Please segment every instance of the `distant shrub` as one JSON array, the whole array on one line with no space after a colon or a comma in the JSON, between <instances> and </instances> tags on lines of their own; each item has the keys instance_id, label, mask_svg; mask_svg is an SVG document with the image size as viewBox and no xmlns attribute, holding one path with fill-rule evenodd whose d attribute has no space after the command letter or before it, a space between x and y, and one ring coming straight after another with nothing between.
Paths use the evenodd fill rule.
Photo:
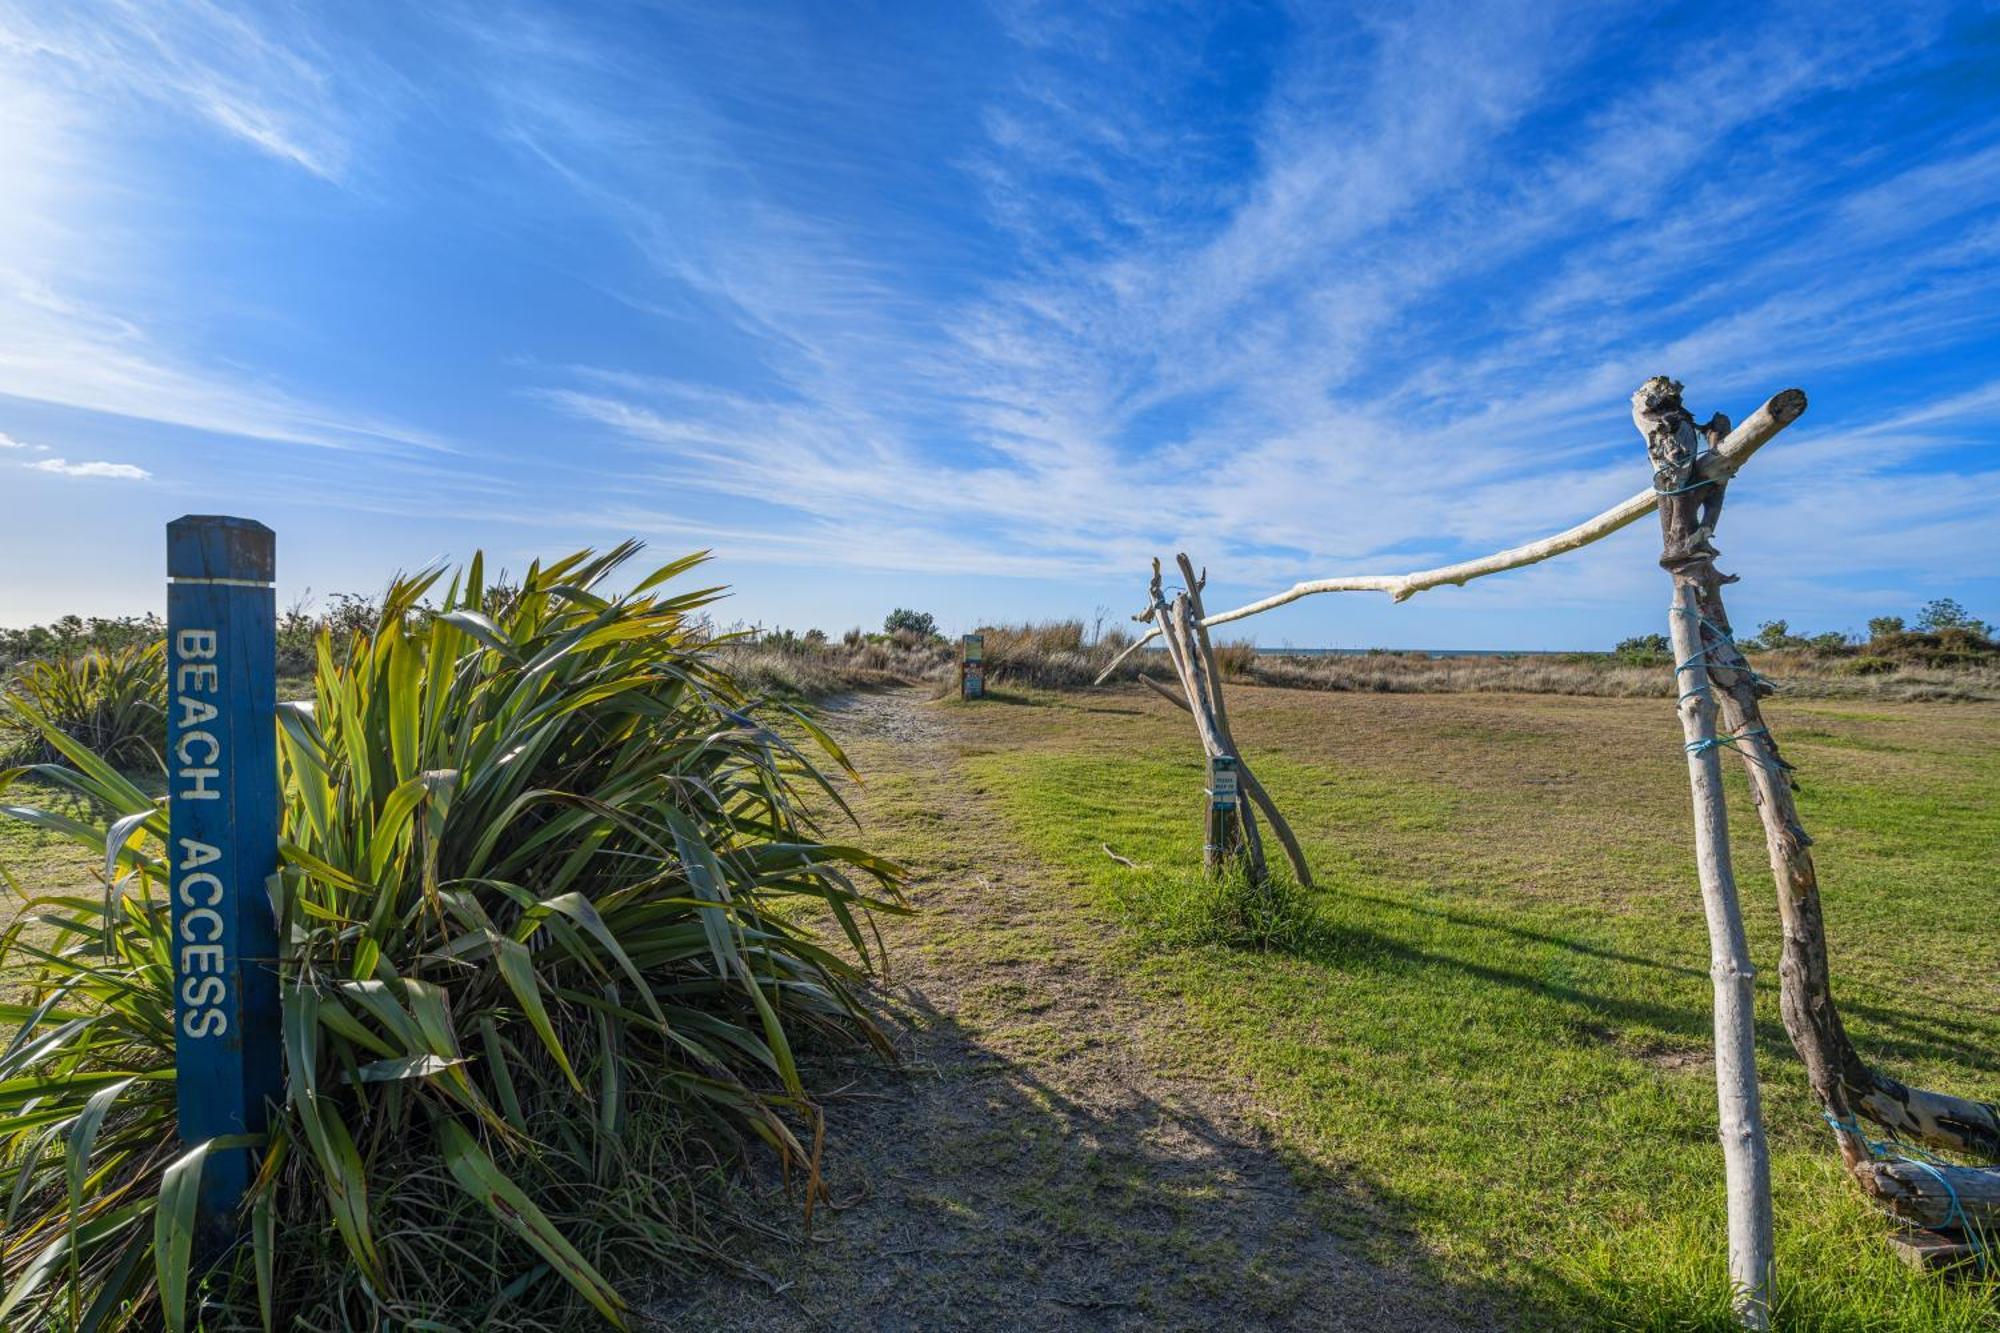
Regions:
<instances>
[{"instance_id":1,"label":"distant shrub","mask_svg":"<svg viewBox=\"0 0 2000 1333\"><path fill-rule=\"evenodd\" d=\"M1213 646L1218 667L1226 679L1235 679L1247 676L1258 656L1255 643L1247 640L1217 642Z\"/></svg>"},{"instance_id":2,"label":"distant shrub","mask_svg":"<svg viewBox=\"0 0 2000 1333\"><path fill-rule=\"evenodd\" d=\"M18 629L0 629L0 667L37 659L74 659L94 651L107 652L163 641L166 627L159 615L150 614L114 618L65 616L51 623Z\"/></svg>"},{"instance_id":3,"label":"distant shrub","mask_svg":"<svg viewBox=\"0 0 2000 1333\"><path fill-rule=\"evenodd\" d=\"M1891 639L1903 633L1906 627L1904 619L1899 616L1883 616L1871 618L1867 623L1871 642Z\"/></svg>"},{"instance_id":4,"label":"distant shrub","mask_svg":"<svg viewBox=\"0 0 2000 1333\"><path fill-rule=\"evenodd\" d=\"M1761 623L1754 637L1739 645L1746 651L1776 652L1809 647L1807 638L1791 631L1787 620L1775 619Z\"/></svg>"},{"instance_id":5,"label":"distant shrub","mask_svg":"<svg viewBox=\"0 0 2000 1333\"><path fill-rule=\"evenodd\" d=\"M935 618L930 612L920 612L905 608L896 608L884 619L884 632L893 635L904 633L927 639L935 636L937 632Z\"/></svg>"},{"instance_id":6,"label":"distant shrub","mask_svg":"<svg viewBox=\"0 0 2000 1333\"><path fill-rule=\"evenodd\" d=\"M1985 622L1972 617L1956 599L1947 597L1935 599L1924 606L1917 617L1917 628L1933 633L1951 630L1965 630L1982 639L1993 638L1993 628Z\"/></svg>"},{"instance_id":7,"label":"distant shrub","mask_svg":"<svg viewBox=\"0 0 2000 1333\"><path fill-rule=\"evenodd\" d=\"M0 748L8 763L61 762L60 753L39 730L37 719L119 767L160 766L159 749L165 734L164 640L26 663L7 686L0 712L12 713L12 741Z\"/></svg>"},{"instance_id":8,"label":"distant shrub","mask_svg":"<svg viewBox=\"0 0 2000 1333\"><path fill-rule=\"evenodd\" d=\"M1899 664L1889 657L1878 655L1861 655L1839 664L1837 669L1844 674L1858 676L1875 676L1892 674L1899 669Z\"/></svg>"},{"instance_id":9,"label":"distant shrub","mask_svg":"<svg viewBox=\"0 0 2000 1333\"><path fill-rule=\"evenodd\" d=\"M1612 656L1620 662L1632 665L1663 665L1670 662L1672 649L1669 637L1663 633L1653 633L1633 637L1622 640L1614 647Z\"/></svg>"}]
</instances>

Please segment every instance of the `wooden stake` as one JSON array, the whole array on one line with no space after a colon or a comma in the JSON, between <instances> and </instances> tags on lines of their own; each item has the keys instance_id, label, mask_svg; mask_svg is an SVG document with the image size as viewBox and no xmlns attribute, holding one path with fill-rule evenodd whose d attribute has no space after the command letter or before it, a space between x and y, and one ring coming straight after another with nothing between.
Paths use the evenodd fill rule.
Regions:
<instances>
[{"instance_id":1,"label":"wooden stake","mask_svg":"<svg viewBox=\"0 0 2000 1333\"><path fill-rule=\"evenodd\" d=\"M1754 979L1731 862L1719 749L1734 737L1718 738L1708 655L1712 642L1699 607L1703 580L1716 578L1709 536L1726 477L1704 478L1696 474L1702 436L1715 443L1728 433L1728 421L1718 416L1699 429L1680 405L1680 384L1658 376L1635 392L1633 414L1654 464L1664 547L1660 562L1671 574L1675 593L1668 620L1694 813L1696 859L1711 947L1719 1133L1724 1154L1729 1238L1729 1268L1739 1322L1752 1329L1769 1328L1774 1256L1770 1171L1755 1064Z\"/></svg>"},{"instance_id":2,"label":"wooden stake","mask_svg":"<svg viewBox=\"0 0 2000 1333\"><path fill-rule=\"evenodd\" d=\"M1754 974L1743 929L1729 851L1725 802L1715 728L1716 707L1700 662L1701 640L1692 590L1678 584L1669 624L1677 662L1694 664L1676 674L1685 692L1679 704L1694 808L1696 860L1710 939L1719 1131L1724 1154L1729 1235L1729 1266L1739 1320L1748 1328L1768 1329L1773 1263L1773 1232L1768 1149L1764 1137L1754 1049Z\"/></svg>"},{"instance_id":3,"label":"wooden stake","mask_svg":"<svg viewBox=\"0 0 2000 1333\"><path fill-rule=\"evenodd\" d=\"M1239 784L1243 792L1265 814L1281 844L1300 884L1305 887L1312 887L1313 879L1302 850L1290 827L1240 754L1237 758ZM1150 676L1141 674L1136 679L1182 711L1192 711L1185 699L1170 687Z\"/></svg>"}]
</instances>

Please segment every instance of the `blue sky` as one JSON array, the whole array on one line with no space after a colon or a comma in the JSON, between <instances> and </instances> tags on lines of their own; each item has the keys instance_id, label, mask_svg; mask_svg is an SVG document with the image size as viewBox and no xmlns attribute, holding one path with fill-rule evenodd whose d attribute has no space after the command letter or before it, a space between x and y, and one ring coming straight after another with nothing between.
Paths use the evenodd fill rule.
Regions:
<instances>
[{"instance_id":1,"label":"blue sky","mask_svg":"<svg viewBox=\"0 0 2000 1333\"><path fill-rule=\"evenodd\" d=\"M1185 548L1212 570L1212 608L1315 576L1421 568L1567 527L1646 484L1627 395L1656 371L1686 380L1691 407L1742 417L1779 388L1803 386L1813 406L1733 487L1720 540L1738 619L1844 629L1944 594L2000 620L2000 11L1990 5L1260 6L993 5L37 4L0 4L0 623L159 607L164 522L183 512L245 513L279 530L281 599L377 587L393 571L484 549L503 565L638 534L663 555L712 546L742 619L839 630L915 604L945 624L1136 609L1149 557ZM1667 593L1650 521L1562 561L1394 605L1375 595L1319 597L1245 624L1263 643L1590 648L1658 627Z\"/></svg>"}]
</instances>

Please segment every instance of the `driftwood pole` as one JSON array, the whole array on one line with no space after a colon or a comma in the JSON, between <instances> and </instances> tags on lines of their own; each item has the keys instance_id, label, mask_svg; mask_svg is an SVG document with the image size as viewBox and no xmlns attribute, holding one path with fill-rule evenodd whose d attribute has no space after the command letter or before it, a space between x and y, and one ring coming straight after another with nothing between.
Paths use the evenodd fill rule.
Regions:
<instances>
[{"instance_id":1,"label":"driftwood pole","mask_svg":"<svg viewBox=\"0 0 2000 1333\"><path fill-rule=\"evenodd\" d=\"M1700 659L1699 617L1690 590L1680 585L1670 615L1675 659L1693 665L1675 674L1684 693L1679 703L1694 807L1696 858L1710 942L1719 1130L1725 1161L1730 1273L1741 1321L1749 1328L1768 1329L1774 1249L1769 1164L1755 1064L1754 973L1743 928L1728 841L1725 800L1715 724L1717 710Z\"/></svg>"},{"instance_id":2,"label":"driftwood pole","mask_svg":"<svg viewBox=\"0 0 2000 1333\"><path fill-rule=\"evenodd\" d=\"M2000 1158L2000 1106L1910 1087L1864 1062L1846 1031L1832 994L1824 920L1809 836L1799 818L1790 770L1762 713L1761 700L1773 691L1734 644L1722 588L1734 579L1715 570L1713 540L1730 471L1710 452L1688 463L1674 455L1697 431L1673 380L1653 380L1634 395L1634 417L1657 464L1663 525L1682 534L1687 585L1693 596L1703 680L1712 684L1729 740L1744 764L1765 835L1785 933L1780 968L1782 1019L1838 1141L1844 1164L1865 1192L1898 1218L1923 1228L1958 1229L2000 1222L2000 1172L1926 1161L1897 1144L1872 1145L1861 1131L1856 1112L1897 1136L1939 1149ZM1711 441L1728 425L1718 417L1705 431Z\"/></svg>"},{"instance_id":3,"label":"driftwood pole","mask_svg":"<svg viewBox=\"0 0 2000 1333\"><path fill-rule=\"evenodd\" d=\"M1672 576L1674 597L1668 618L1694 814L1696 858L1710 942L1719 1132L1725 1160L1730 1273L1739 1321L1753 1329L1769 1328L1774 1250L1769 1160L1755 1066L1754 979L1731 862L1719 748L1729 741L1716 735L1717 707L1707 665L1708 638L1700 608L1700 584L1715 575L1708 538L1726 481L1695 478L1700 433L1687 413L1663 413L1666 404L1679 408L1680 384L1658 376L1634 394L1634 415L1654 464L1664 544L1660 563ZM1728 422L1718 417L1703 428L1712 443L1727 433Z\"/></svg>"},{"instance_id":4,"label":"driftwood pole","mask_svg":"<svg viewBox=\"0 0 2000 1333\"><path fill-rule=\"evenodd\" d=\"M1160 563L1154 562L1149 605L1136 619L1154 621L1162 630L1167 657L1182 687L1179 696L1160 683L1142 675L1146 684L1191 714L1204 749L1208 774L1204 794L1204 869L1211 874L1240 856L1253 883L1264 883L1268 876L1261 838L1250 802L1255 802L1269 817L1303 885L1312 883L1294 836L1238 752L1229 731L1219 669L1202 618L1200 595L1206 576L1197 576L1184 553L1178 558L1186 586L1170 600L1164 596Z\"/></svg>"}]
</instances>

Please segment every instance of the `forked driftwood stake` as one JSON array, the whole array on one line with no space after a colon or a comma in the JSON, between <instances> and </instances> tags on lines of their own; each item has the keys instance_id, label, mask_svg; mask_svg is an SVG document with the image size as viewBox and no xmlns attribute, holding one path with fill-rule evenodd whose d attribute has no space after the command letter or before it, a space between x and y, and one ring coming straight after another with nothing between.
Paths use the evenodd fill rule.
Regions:
<instances>
[{"instance_id":1,"label":"forked driftwood stake","mask_svg":"<svg viewBox=\"0 0 2000 1333\"><path fill-rule=\"evenodd\" d=\"M1292 830L1254 774L1243 764L1239 754L1237 771L1239 787L1264 813L1285 852L1297 878L1302 886L1312 887L1313 881L1302 850ZM1150 676L1141 674L1137 679L1172 704L1184 711L1191 711L1185 699L1168 686Z\"/></svg>"},{"instance_id":2,"label":"forked driftwood stake","mask_svg":"<svg viewBox=\"0 0 2000 1333\"><path fill-rule=\"evenodd\" d=\"M1675 451L1692 448L1694 424L1672 380L1654 380L1634 396L1634 418L1655 459L1663 516L1678 512L1672 525L1685 543L1703 676L1713 684L1724 726L1746 769L1764 830L1785 932L1781 965L1781 1010L1787 1031L1838 1139L1844 1163L1865 1192L1899 1218L1930 1229L1991 1225L2000 1218L2000 1172L1924 1161L1894 1145L1870 1145L1856 1118L1856 1112L1898 1136L1935 1148L2000 1158L2000 1108L1990 1104L1909 1087L1862 1061L1844 1027L1832 995L1824 923L1809 836L1800 823L1789 768L1761 712L1761 700L1772 691L1734 644L1721 589L1734 579L1714 570L1712 541L1730 471L1705 454L1690 462Z\"/></svg>"},{"instance_id":3,"label":"forked driftwood stake","mask_svg":"<svg viewBox=\"0 0 2000 1333\"><path fill-rule=\"evenodd\" d=\"M1139 677L1147 686L1192 716L1210 766L1209 794L1205 799L1205 865L1212 873L1240 849L1254 882L1262 882L1268 877L1261 835L1251 805L1262 811L1282 845L1301 885L1312 886L1310 871L1294 833L1239 752L1229 725L1220 672L1203 620L1202 594L1206 574L1198 576L1185 553L1176 557L1185 586L1171 601L1163 595L1161 562L1154 560L1148 607L1134 619L1155 622L1165 637L1166 655L1181 684L1180 694L1150 676ZM1215 772L1218 759L1235 774L1236 797L1227 803L1217 797Z\"/></svg>"}]
</instances>

